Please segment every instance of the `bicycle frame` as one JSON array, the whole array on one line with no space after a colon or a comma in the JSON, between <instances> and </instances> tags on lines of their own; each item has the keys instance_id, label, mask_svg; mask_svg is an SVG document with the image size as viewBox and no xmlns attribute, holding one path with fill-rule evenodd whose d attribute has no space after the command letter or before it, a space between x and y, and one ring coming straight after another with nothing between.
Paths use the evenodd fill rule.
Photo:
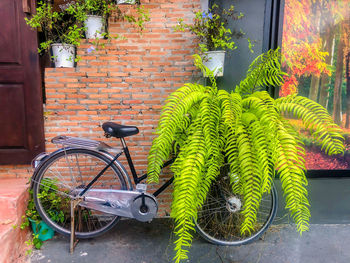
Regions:
<instances>
[{"instance_id":1,"label":"bicycle frame","mask_svg":"<svg viewBox=\"0 0 350 263\"><path fill-rule=\"evenodd\" d=\"M121 152L120 152L107 164L105 168L100 171L90 182L79 195L79 196L83 196L91 187L103 174L124 152L127 159L129 167L131 171L134 183L136 185L148 177L147 173L146 173L140 176L137 175L129 150L127 146L124 138L120 138L123 147ZM161 193L173 182L174 178L175 177L172 177L168 180L153 193L153 196L157 196ZM174 158L169 160L162 165L162 168L166 167L173 163L175 159Z\"/></svg>"}]
</instances>

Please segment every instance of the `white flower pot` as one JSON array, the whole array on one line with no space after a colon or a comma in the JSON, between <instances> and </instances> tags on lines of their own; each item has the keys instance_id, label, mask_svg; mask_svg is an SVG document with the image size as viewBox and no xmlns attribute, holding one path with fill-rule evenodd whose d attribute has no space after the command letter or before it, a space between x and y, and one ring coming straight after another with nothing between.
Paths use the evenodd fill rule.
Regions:
<instances>
[{"instance_id":1,"label":"white flower pot","mask_svg":"<svg viewBox=\"0 0 350 263\"><path fill-rule=\"evenodd\" d=\"M136 0L116 0L117 4L135 4L136 2Z\"/></svg>"},{"instance_id":2,"label":"white flower pot","mask_svg":"<svg viewBox=\"0 0 350 263\"><path fill-rule=\"evenodd\" d=\"M53 54L53 58L55 63L55 67L74 67L75 53L75 46L73 45L67 44L57 43L51 45L52 50Z\"/></svg>"},{"instance_id":3,"label":"white flower pot","mask_svg":"<svg viewBox=\"0 0 350 263\"><path fill-rule=\"evenodd\" d=\"M105 33L105 30L104 19L102 16L88 15L86 21L85 19L84 23L86 30L85 32L87 40L88 39L102 39L103 37L103 33Z\"/></svg>"},{"instance_id":4,"label":"white flower pot","mask_svg":"<svg viewBox=\"0 0 350 263\"><path fill-rule=\"evenodd\" d=\"M203 64L207 67L212 71L214 71L214 76L219 77L219 76L223 76L224 69L225 53L227 52L223 51L208 51L207 53L206 51L203 57L202 56Z\"/></svg>"}]
</instances>

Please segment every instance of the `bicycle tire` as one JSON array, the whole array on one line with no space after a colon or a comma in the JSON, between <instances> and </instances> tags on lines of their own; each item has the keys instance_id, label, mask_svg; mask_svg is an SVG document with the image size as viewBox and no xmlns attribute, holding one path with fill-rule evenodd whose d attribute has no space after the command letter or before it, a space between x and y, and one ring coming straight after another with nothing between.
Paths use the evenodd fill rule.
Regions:
<instances>
[{"instance_id":1,"label":"bicycle tire","mask_svg":"<svg viewBox=\"0 0 350 263\"><path fill-rule=\"evenodd\" d=\"M247 244L255 240L263 234L268 228L276 216L277 208L277 193L274 185L271 186L271 191L263 195L263 197L257 216L257 220L255 230L249 235L242 236L240 233L240 222L243 216L240 213L241 209L238 211L233 211L232 207L232 200L236 200L237 196L233 196L228 178L226 175L226 179L221 179L214 183L210 189L206 200L198 214L197 220L195 222L196 229L198 234L207 241L215 245L236 246ZM227 181L224 183L221 181L223 180ZM240 203L237 201L233 201L235 203ZM221 194L225 191L225 195ZM216 207L212 207L214 203Z\"/></svg>"},{"instance_id":2,"label":"bicycle tire","mask_svg":"<svg viewBox=\"0 0 350 263\"><path fill-rule=\"evenodd\" d=\"M108 157L96 151L86 149L70 148L57 152L52 155L41 165L33 179L33 196L35 205L39 214L44 222L57 232L66 235L70 235L71 231L70 222L70 194L77 193L91 181L110 161ZM121 217L79 206L80 212L80 219L77 219L76 230L75 234L77 238L90 238L98 236L108 231L116 225ZM114 164L112 164L90 189L112 189L127 190L127 185L125 179L128 175Z\"/></svg>"}]
</instances>

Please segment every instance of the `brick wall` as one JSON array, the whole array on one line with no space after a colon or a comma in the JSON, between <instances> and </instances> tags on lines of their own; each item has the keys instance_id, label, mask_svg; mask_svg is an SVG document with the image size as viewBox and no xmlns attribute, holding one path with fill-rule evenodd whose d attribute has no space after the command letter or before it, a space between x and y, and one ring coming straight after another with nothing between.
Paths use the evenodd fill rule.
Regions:
<instances>
[{"instance_id":1,"label":"brick wall","mask_svg":"<svg viewBox=\"0 0 350 263\"><path fill-rule=\"evenodd\" d=\"M199 76L192 62L192 56L195 46L193 36L188 33L173 32L173 28L177 23L178 17L190 21L193 16L193 10L200 8L200 1L172 0L143 0L142 2L149 11L151 20L146 23L146 28L141 36L134 27L124 22L117 21L112 17L109 22L109 33L114 34L121 34L128 39L121 40L104 41L105 47L88 54L88 49L92 44L85 41L78 49L78 55L82 56L76 68L47 68L45 74L46 101L45 110L45 126L46 148L49 153L56 149L50 142L51 138L59 134L64 134L102 140L111 145L120 145L118 140L104 138L101 126L103 122L112 121L127 125L134 125L139 127L141 133L126 139L138 173L144 172L147 164L147 155L151 145L153 137L152 133L156 126L164 100L170 93L187 82L192 81ZM18 166L15 171L11 169L13 176L28 176L30 169L26 166ZM161 211L159 215L164 215L167 204L171 198L169 192L162 195L160 202ZM0 176L5 174L9 167L0 166ZM129 6L123 6L129 12L133 12L133 8Z\"/></svg>"}]
</instances>

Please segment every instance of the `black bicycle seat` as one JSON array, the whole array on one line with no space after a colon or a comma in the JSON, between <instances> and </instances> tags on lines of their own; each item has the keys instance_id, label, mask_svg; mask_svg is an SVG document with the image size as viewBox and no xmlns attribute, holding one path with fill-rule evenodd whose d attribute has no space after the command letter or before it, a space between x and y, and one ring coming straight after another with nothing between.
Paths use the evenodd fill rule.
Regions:
<instances>
[{"instance_id":1,"label":"black bicycle seat","mask_svg":"<svg viewBox=\"0 0 350 263\"><path fill-rule=\"evenodd\" d=\"M102 127L106 134L117 138L121 138L137 134L139 133L139 129L135 126L128 126L115 123L111 122L107 122L103 124Z\"/></svg>"}]
</instances>

